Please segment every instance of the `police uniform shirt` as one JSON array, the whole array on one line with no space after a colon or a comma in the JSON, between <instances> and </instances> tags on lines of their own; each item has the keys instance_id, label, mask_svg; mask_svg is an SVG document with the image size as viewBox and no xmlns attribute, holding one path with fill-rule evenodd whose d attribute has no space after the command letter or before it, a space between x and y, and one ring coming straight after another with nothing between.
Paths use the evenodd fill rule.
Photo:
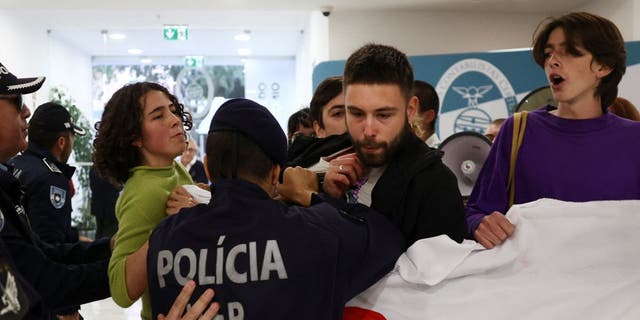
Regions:
<instances>
[{"instance_id":1,"label":"police uniform shirt","mask_svg":"<svg viewBox=\"0 0 640 320\"><path fill-rule=\"evenodd\" d=\"M14 166L14 174L20 181L25 189L24 204L33 229L40 237L44 241L51 243L70 243L78 241L78 233L71 226L71 199L73 192L70 182L76 168L57 161L49 152L30 142L28 149L21 155L17 156L10 160L10 164Z\"/></svg>"},{"instance_id":2,"label":"police uniform shirt","mask_svg":"<svg viewBox=\"0 0 640 320\"><path fill-rule=\"evenodd\" d=\"M227 319L341 319L345 303L357 294L367 288L391 270L404 245L400 232L382 216L361 205L348 205L338 200L314 196L312 207L287 206L270 198L261 188L243 180L221 180L214 184L212 201L183 211L162 221L150 237L147 263L149 288L154 319L160 313L166 314L187 279L194 279L198 286L191 300L192 304L209 286L216 291L215 300L221 303L220 315Z\"/></svg>"},{"instance_id":3,"label":"police uniform shirt","mask_svg":"<svg viewBox=\"0 0 640 320\"><path fill-rule=\"evenodd\" d=\"M51 245L40 240L38 236L32 232L29 221L20 202L22 193L19 181L10 173L5 170L0 170L0 209L3 217L0 232L1 239L13 261L15 268L40 297L44 306L47 311L73 305L85 303L105 298L110 295L109 291L107 270L110 254L109 239L102 239L89 243L83 243Z\"/></svg>"},{"instance_id":4,"label":"police uniform shirt","mask_svg":"<svg viewBox=\"0 0 640 320\"><path fill-rule=\"evenodd\" d=\"M9 320L18 319L46 319L45 313L40 296L35 291L22 276L17 270L13 261L2 240L0 238L0 319L5 319ZM6 219L12 217L10 211L16 210L12 198L19 199L21 194L19 184L11 183L12 179L6 179L10 174L7 172L8 168L0 163L0 233L4 228ZM14 191L10 194L6 193L5 191Z\"/></svg>"}]
</instances>

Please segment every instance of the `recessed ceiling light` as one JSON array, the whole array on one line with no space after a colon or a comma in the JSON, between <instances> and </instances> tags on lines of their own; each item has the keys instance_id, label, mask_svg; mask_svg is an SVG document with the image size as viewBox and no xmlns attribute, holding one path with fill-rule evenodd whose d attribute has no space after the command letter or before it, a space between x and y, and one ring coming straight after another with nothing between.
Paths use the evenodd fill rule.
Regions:
<instances>
[{"instance_id":1,"label":"recessed ceiling light","mask_svg":"<svg viewBox=\"0 0 640 320\"><path fill-rule=\"evenodd\" d=\"M242 33L238 34L234 36L234 39L238 41L249 41L251 38L250 31L248 30L246 30Z\"/></svg>"},{"instance_id":2,"label":"recessed ceiling light","mask_svg":"<svg viewBox=\"0 0 640 320\"><path fill-rule=\"evenodd\" d=\"M132 55L138 55L143 53L143 50L135 48L130 48L132 49L128 49L127 52Z\"/></svg>"},{"instance_id":3,"label":"recessed ceiling light","mask_svg":"<svg viewBox=\"0 0 640 320\"><path fill-rule=\"evenodd\" d=\"M140 59L140 63L144 64L148 64L152 63L152 59L148 58L142 58L144 59Z\"/></svg>"},{"instance_id":4,"label":"recessed ceiling light","mask_svg":"<svg viewBox=\"0 0 640 320\"><path fill-rule=\"evenodd\" d=\"M126 35L121 33L109 33L108 35L110 39L115 40L122 40L126 38Z\"/></svg>"},{"instance_id":5,"label":"recessed ceiling light","mask_svg":"<svg viewBox=\"0 0 640 320\"><path fill-rule=\"evenodd\" d=\"M238 56L239 55L244 56L251 55L251 53L252 53L250 49L246 48L239 48L241 49L237 49Z\"/></svg>"}]
</instances>

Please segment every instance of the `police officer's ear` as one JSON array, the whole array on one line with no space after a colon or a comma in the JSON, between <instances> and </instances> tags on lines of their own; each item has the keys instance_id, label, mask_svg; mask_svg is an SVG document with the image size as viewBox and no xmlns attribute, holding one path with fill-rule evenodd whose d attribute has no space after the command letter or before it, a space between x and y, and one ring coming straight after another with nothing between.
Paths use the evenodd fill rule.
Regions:
<instances>
[{"instance_id":1,"label":"police officer's ear","mask_svg":"<svg viewBox=\"0 0 640 320\"><path fill-rule=\"evenodd\" d=\"M272 185L277 185L279 181L280 174L281 168L279 164L277 164L272 168L271 173L270 181Z\"/></svg>"},{"instance_id":2,"label":"police officer's ear","mask_svg":"<svg viewBox=\"0 0 640 320\"><path fill-rule=\"evenodd\" d=\"M209 181L212 181L209 171L208 164L208 158L206 154L205 154L203 159L204 169L206 176Z\"/></svg>"},{"instance_id":3,"label":"police officer's ear","mask_svg":"<svg viewBox=\"0 0 640 320\"><path fill-rule=\"evenodd\" d=\"M417 114L419 105L419 100L417 96L411 96L408 102L407 108L406 110L408 119L412 118Z\"/></svg>"}]
</instances>

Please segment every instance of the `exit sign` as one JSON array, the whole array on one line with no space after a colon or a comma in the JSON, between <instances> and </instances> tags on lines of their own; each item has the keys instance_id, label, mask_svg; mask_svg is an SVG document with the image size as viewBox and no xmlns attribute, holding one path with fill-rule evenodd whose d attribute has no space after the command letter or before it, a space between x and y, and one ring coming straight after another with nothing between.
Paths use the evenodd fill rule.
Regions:
<instances>
[{"instance_id":1,"label":"exit sign","mask_svg":"<svg viewBox=\"0 0 640 320\"><path fill-rule=\"evenodd\" d=\"M185 25L165 25L163 29L163 34L164 40L169 40L173 41L177 40L181 40L183 41L188 39L188 27Z\"/></svg>"},{"instance_id":2,"label":"exit sign","mask_svg":"<svg viewBox=\"0 0 640 320\"><path fill-rule=\"evenodd\" d=\"M199 68L204 66L204 57L202 56L185 56L184 61L185 66L188 67L195 68Z\"/></svg>"}]
</instances>

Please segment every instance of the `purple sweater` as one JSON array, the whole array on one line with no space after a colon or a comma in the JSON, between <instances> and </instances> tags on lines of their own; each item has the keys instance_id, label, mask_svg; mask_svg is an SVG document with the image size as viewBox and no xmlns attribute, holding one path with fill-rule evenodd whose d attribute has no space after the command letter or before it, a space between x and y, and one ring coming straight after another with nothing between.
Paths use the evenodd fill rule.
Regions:
<instances>
[{"instance_id":1,"label":"purple sweater","mask_svg":"<svg viewBox=\"0 0 640 320\"><path fill-rule=\"evenodd\" d=\"M547 106L529 113L523 140L516 163L515 180L515 204L524 203L543 198L552 198L567 201L619 200L640 199L640 123L624 119L609 113L595 119L579 120L563 119L548 113L556 107ZM505 213L508 205L507 181L508 177L513 126L513 117L505 121L485 162L465 209L469 231L472 236L484 216L496 211Z\"/></svg>"}]
</instances>

